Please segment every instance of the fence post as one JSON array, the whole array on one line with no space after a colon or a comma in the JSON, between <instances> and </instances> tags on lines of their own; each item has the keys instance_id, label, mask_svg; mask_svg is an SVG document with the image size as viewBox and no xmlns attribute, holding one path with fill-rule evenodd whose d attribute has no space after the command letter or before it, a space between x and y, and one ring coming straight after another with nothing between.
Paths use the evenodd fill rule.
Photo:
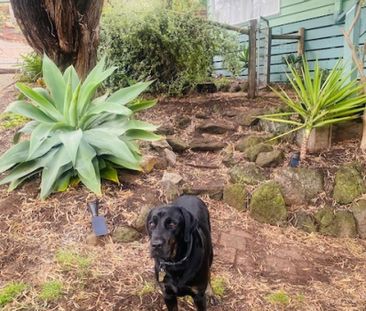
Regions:
<instances>
[{"instance_id":1,"label":"fence post","mask_svg":"<svg viewBox=\"0 0 366 311\"><path fill-rule=\"evenodd\" d=\"M251 99L255 98L256 92L256 42L257 24L257 20L251 20L250 22L249 39L249 55L248 76L248 81L249 85L248 90L248 98Z\"/></svg>"},{"instance_id":2,"label":"fence post","mask_svg":"<svg viewBox=\"0 0 366 311\"><path fill-rule=\"evenodd\" d=\"M305 48L305 28L301 27L299 30L298 34L300 38L299 37L298 44L298 52L297 50L298 56L304 56Z\"/></svg>"}]
</instances>

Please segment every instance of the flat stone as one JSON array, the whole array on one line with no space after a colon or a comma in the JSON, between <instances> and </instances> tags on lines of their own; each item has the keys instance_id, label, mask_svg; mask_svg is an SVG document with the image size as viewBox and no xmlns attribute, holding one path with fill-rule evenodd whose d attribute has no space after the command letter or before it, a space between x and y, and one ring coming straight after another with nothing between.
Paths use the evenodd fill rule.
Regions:
<instances>
[{"instance_id":1,"label":"flat stone","mask_svg":"<svg viewBox=\"0 0 366 311\"><path fill-rule=\"evenodd\" d=\"M211 181L204 183L197 184L197 183L183 185L183 192L184 194L193 195L208 195L211 199L220 200L222 199L223 195L224 182L221 180L214 180L216 181Z\"/></svg>"},{"instance_id":2,"label":"flat stone","mask_svg":"<svg viewBox=\"0 0 366 311\"><path fill-rule=\"evenodd\" d=\"M223 134L229 131L233 131L235 130L235 126L231 123L226 122L222 121L210 121L202 123L196 127L196 131L200 133L217 134Z\"/></svg>"},{"instance_id":3,"label":"flat stone","mask_svg":"<svg viewBox=\"0 0 366 311\"><path fill-rule=\"evenodd\" d=\"M257 165L262 167L275 166L279 164L283 160L284 156L283 152L280 150L274 150L272 151L259 153L256 159L256 163Z\"/></svg>"},{"instance_id":4,"label":"flat stone","mask_svg":"<svg viewBox=\"0 0 366 311\"><path fill-rule=\"evenodd\" d=\"M216 141L211 139L203 138L196 138L192 140L190 144L190 148L194 151L215 151L223 149L225 146L225 144L221 141Z\"/></svg>"},{"instance_id":5,"label":"flat stone","mask_svg":"<svg viewBox=\"0 0 366 311\"><path fill-rule=\"evenodd\" d=\"M207 113L203 112L197 112L195 115L196 118L201 119L209 119L210 117Z\"/></svg>"},{"instance_id":6,"label":"flat stone","mask_svg":"<svg viewBox=\"0 0 366 311\"><path fill-rule=\"evenodd\" d=\"M163 149L168 149L172 150L172 148L167 141L168 140L163 139L162 140L154 141L150 144L152 148L159 152L165 150Z\"/></svg>"},{"instance_id":7,"label":"flat stone","mask_svg":"<svg viewBox=\"0 0 366 311\"><path fill-rule=\"evenodd\" d=\"M263 114L263 109L261 109L255 108L244 112L240 114L236 117L236 121L238 125L246 127L252 126L258 123L259 119L256 117Z\"/></svg>"},{"instance_id":8,"label":"flat stone","mask_svg":"<svg viewBox=\"0 0 366 311\"><path fill-rule=\"evenodd\" d=\"M159 161L157 157L155 156L145 156L143 159L142 164L141 162L141 167L144 173L148 173L152 172L155 167Z\"/></svg>"},{"instance_id":9,"label":"flat stone","mask_svg":"<svg viewBox=\"0 0 366 311\"><path fill-rule=\"evenodd\" d=\"M166 172L164 172L163 176L161 181L164 182L170 182L177 185L178 184L182 181L183 181L183 177L180 175L176 173Z\"/></svg>"},{"instance_id":10,"label":"flat stone","mask_svg":"<svg viewBox=\"0 0 366 311\"><path fill-rule=\"evenodd\" d=\"M332 125L332 141L336 143L347 141L349 140L360 139L362 138L362 129L363 127L362 122L354 121L350 121L348 122L344 122Z\"/></svg>"},{"instance_id":11,"label":"flat stone","mask_svg":"<svg viewBox=\"0 0 366 311\"><path fill-rule=\"evenodd\" d=\"M257 184L265 180L266 178L263 173L262 170L253 163L248 163L241 165L237 165L233 167L229 170L230 181L233 183L240 183L244 184L253 185Z\"/></svg>"},{"instance_id":12,"label":"flat stone","mask_svg":"<svg viewBox=\"0 0 366 311\"><path fill-rule=\"evenodd\" d=\"M160 135L164 135L166 136L170 135L174 135L175 129L174 131L174 126L170 125L162 125L157 129L156 133Z\"/></svg>"},{"instance_id":13,"label":"flat stone","mask_svg":"<svg viewBox=\"0 0 366 311\"><path fill-rule=\"evenodd\" d=\"M182 176L179 175L179 174L167 172L164 172L164 174L160 183L162 188L162 191L164 195L168 201L172 201L173 200L182 194L182 191L179 185L183 180Z\"/></svg>"},{"instance_id":14,"label":"flat stone","mask_svg":"<svg viewBox=\"0 0 366 311\"><path fill-rule=\"evenodd\" d=\"M164 149L164 155L168 163L168 165L172 166L173 168L176 164L177 158L176 154L172 151L168 149Z\"/></svg>"},{"instance_id":15,"label":"flat stone","mask_svg":"<svg viewBox=\"0 0 366 311\"><path fill-rule=\"evenodd\" d=\"M345 165L337 170L335 179L335 183L333 193L333 197L337 203L342 204L346 204L351 203L357 198L361 196L366 190L366 188L361 174L360 169L357 165Z\"/></svg>"},{"instance_id":16,"label":"flat stone","mask_svg":"<svg viewBox=\"0 0 366 311\"><path fill-rule=\"evenodd\" d=\"M152 207L148 205L143 205L145 206L142 206L134 222L133 223L133 227L140 232L145 232L145 225L147 216L149 213Z\"/></svg>"},{"instance_id":17,"label":"flat stone","mask_svg":"<svg viewBox=\"0 0 366 311\"><path fill-rule=\"evenodd\" d=\"M364 199L353 203L352 207L352 211L356 221L358 233L361 238L366 239L366 200Z\"/></svg>"},{"instance_id":18,"label":"flat stone","mask_svg":"<svg viewBox=\"0 0 366 311\"><path fill-rule=\"evenodd\" d=\"M301 205L306 204L316 197L318 193L324 191L324 184L323 177L320 171L316 169L308 168L293 168L290 167L286 168L282 168L276 172L274 176L274 180L280 184L283 195L285 199L287 205Z\"/></svg>"},{"instance_id":19,"label":"flat stone","mask_svg":"<svg viewBox=\"0 0 366 311\"><path fill-rule=\"evenodd\" d=\"M248 193L243 184L229 184L225 186L223 193L223 201L227 204L233 207L239 211L244 211L246 208L246 204Z\"/></svg>"},{"instance_id":20,"label":"flat stone","mask_svg":"<svg viewBox=\"0 0 366 311\"><path fill-rule=\"evenodd\" d=\"M317 228L314 217L311 215L304 212L299 212L294 215L293 224L295 227L299 229L309 233L316 232L317 230Z\"/></svg>"},{"instance_id":21,"label":"flat stone","mask_svg":"<svg viewBox=\"0 0 366 311\"><path fill-rule=\"evenodd\" d=\"M256 145L255 145L246 149L245 153L244 154L245 158L252 162L255 162L257 158L258 155L263 152L268 152L273 151L273 147L272 146L268 144L261 143Z\"/></svg>"},{"instance_id":22,"label":"flat stone","mask_svg":"<svg viewBox=\"0 0 366 311\"><path fill-rule=\"evenodd\" d=\"M270 181L259 186L254 192L251 199L250 204L250 215L256 220L262 223L266 223L274 225L279 225L285 222L287 218L287 210L284 199L281 192L279 185L274 181Z\"/></svg>"},{"instance_id":23,"label":"flat stone","mask_svg":"<svg viewBox=\"0 0 366 311\"><path fill-rule=\"evenodd\" d=\"M178 153L183 152L189 148L189 146L187 143L180 139L176 137L170 136L171 137L167 137L167 141L172 148L173 151Z\"/></svg>"}]
</instances>

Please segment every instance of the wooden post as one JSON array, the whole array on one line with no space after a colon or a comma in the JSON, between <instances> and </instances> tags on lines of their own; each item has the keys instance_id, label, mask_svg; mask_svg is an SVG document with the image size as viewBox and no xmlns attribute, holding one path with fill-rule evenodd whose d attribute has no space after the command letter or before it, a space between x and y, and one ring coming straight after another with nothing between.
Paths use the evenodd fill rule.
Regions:
<instances>
[{"instance_id":1,"label":"wooden post","mask_svg":"<svg viewBox=\"0 0 366 311\"><path fill-rule=\"evenodd\" d=\"M349 34L349 38L353 46L358 49L360 33L360 26L361 22L359 17L356 22L354 22L357 12L357 6L355 5L351 10L347 12L346 16L345 25L345 29L346 33L353 25L352 31ZM344 38L344 52L343 59L344 61L345 75L349 76L349 81L357 79L357 71L353 69L355 68L355 64L352 58L352 50Z\"/></svg>"},{"instance_id":2,"label":"wooden post","mask_svg":"<svg viewBox=\"0 0 366 311\"><path fill-rule=\"evenodd\" d=\"M254 99L256 94L256 42L257 24L257 20L251 20L250 22L249 39L249 54L248 75L248 85L249 83L248 92L248 98L250 99Z\"/></svg>"},{"instance_id":3,"label":"wooden post","mask_svg":"<svg viewBox=\"0 0 366 311\"><path fill-rule=\"evenodd\" d=\"M305 46L305 28L301 27L303 28L300 28L298 33L300 38L299 37L298 44L298 52L297 50L298 56L304 56Z\"/></svg>"},{"instance_id":4,"label":"wooden post","mask_svg":"<svg viewBox=\"0 0 366 311\"><path fill-rule=\"evenodd\" d=\"M268 86L270 82L271 64L271 54L272 36L272 28L270 27L268 27L267 32L267 38L266 61L265 67L266 79L266 86Z\"/></svg>"}]
</instances>

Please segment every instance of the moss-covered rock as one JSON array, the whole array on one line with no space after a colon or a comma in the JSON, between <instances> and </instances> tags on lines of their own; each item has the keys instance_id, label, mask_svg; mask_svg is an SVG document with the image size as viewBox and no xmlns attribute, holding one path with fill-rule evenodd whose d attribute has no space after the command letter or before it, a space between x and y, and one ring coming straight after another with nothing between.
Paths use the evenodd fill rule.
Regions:
<instances>
[{"instance_id":1,"label":"moss-covered rock","mask_svg":"<svg viewBox=\"0 0 366 311\"><path fill-rule=\"evenodd\" d=\"M248 193L243 184L229 184L225 186L223 194L223 201L229 205L233 207L239 211L241 211L245 210L245 207Z\"/></svg>"},{"instance_id":2,"label":"moss-covered rock","mask_svg":"<svg viewBox=\"0 0 366 311\"><path fill-rule=\"evenodd\" d=\"M281 185L281 189L285 199L287 205L301 205L309 203L311 199L315 198L319 192L324 191L324 187L323 176L319 170L310 168L293 168L289 167L280 170L275 174L274 179Z\"/></svg>"},{"instance_id":3,"label":"moss-covered rock","mask_svg":"<svg viewBox=\"0 0 366 311\"><path fill-rule=\"evenodd\" d=\"M333 193L333 197L337 203L342 204L347 204L353 202L353 200L361 196L366 191L365 185L360 172L360 167L354 164L346 165L338 169L335 179L335 183Z\"/></svg>"},{"instance_id":4,"label":"moss-covered rock","mask_svg":"<svg viewBox=\"0 0 366 311\"><path fill-rule=\"evenodd\" d=\"M141 237L139 232L135 229L131 227L125 226L120 226L115 229L112 235L114 241L116 242L123 243L127 243L132 242L137 240Z\"/></svg>"},{"instance_id":5,"label":"moss-covered rock","mask_svg":"<svg viewBox=\"0 0 366 311\"><path fill-rule=\"evenodd\" d=\"M311 215L307 214L304 212L299 212L294 215L293 225L297 228L304 231L309 233L316 232L317 230L317 228L314 217Z\"/></svg>"},{"instance_id":6,"label":"moss-covered rock","mask_svg":"<svg viewBox=\"0 0 366 311\"><path fill-rule=\"evenodd\" d=\"M319 224L319 232L325 235L327 235L344 238L352 238L357 237L357 231L355 219L352 213L348 211L340 211L334 212L331 208L327 207L318 211L315 215L315 217Z\"/></svg>"},{"instance_id":7,"label":"moss-covered rock","mask_svg":"<svg viewBox=\"0 0 366 311\"><path fill-rule=\"evenodd\" d=\"M253 162L257 161L256 160L258 155L263 152L269 152L273 150L273 148L271 145L263 143L261 143L246 149L244 156L250 161Z\"/></svg>"},{"instance_id":8,"label":"moss-covered rock","mask_svg":"<svg viewBox=\"0 0 366 311\"><path fill-rule=\"evenodd\" d=\"M254 146L264 142L266 139L267 138L263 136L249 135L251 136L246 136L238 140L238 141L235 146L236 150L243 152L247 149Z\"/></svg>"},{"instance_id":9,"label":"moss-covered rock","mask_svg":"<svg viewBox=\"0 0 366 311\"><path fill-rule=\"evenodd\" d=\"M259 153L256 159L256 164L261 167L275 166L277 165L283 160L284 156L282 151L280 150L274 150L272 151Z\"/></svg>"},{"instance_id":10,"label":"moss-covered rock","mask_svg":"<svg viewBox=\"0 0 366 311\"><path fill-rule=\"evenodd\" d=\"M354 203L352 206L352 211L356 221L359 236L364 239L366 239L366 200L358 200L360 201Z\"/></svg>"},{"instance_id":11,"label":"moss-covered rock","mask_svg":"<svg viewBox=\"0 0 366 311\"><path fill-rule=\"evenodd\" d=\"M279 186L276 182L271 181L259 186L254 192L250 204L250 215L256 220L260 222L269 224L276 225L282 224L286 220L287 216L287 210L284 199Z\"/></svg>"},{"instance_id":12,"label":"moss-covered rock","mask_svg":"<svg viewBox=\"0 0 366 311\"><path fill-rule=\"evenodd\" d=\"M229 170L230 181L233 183L237 183L253 185L257 184L260 182L264 181L266 179L261 169L254 164L255 163L247 163L243 165L237 165L233 167Z\"/></svg>"}]
</instances>

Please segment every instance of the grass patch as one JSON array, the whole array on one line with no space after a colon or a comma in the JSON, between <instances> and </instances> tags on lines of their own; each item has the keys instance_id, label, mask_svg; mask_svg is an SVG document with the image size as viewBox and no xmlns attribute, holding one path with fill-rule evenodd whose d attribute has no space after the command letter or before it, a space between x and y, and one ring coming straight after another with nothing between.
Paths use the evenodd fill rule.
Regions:
<instances>
[{"instance_id":1,"label":"grass patch","mask_svg":"<svg viewBox=\"0 0 366 311\"><path fill-rule=\"evenodd\" d=\"M26 118L22 116L9 112L5 113L1 113L0 116L0 128L3 129L9 129L13 128L18 127L25 124L29 119Z\"/></svg>"},{"instance_id":2,"label":"grass patch","mask_svg":"<svg viewBox=\"0 0 366 311\"><path fill-rule=\"evenodd\" d=\"M59 250L56 254L56 259L57 263L61 266L63 270L68 271L75 270L75 269L82 273L87 271L91 267L92 261L92 259L86 256L81 255L73 251L69 250Z\"/></svg>"},{"instance_id":3,"label":"grass patch","mask_svg":"<svg viewBox=\"0 0 366 311\"><path fill-rule=\"evenodd\" d=\"M138 296L141 297L142 297L149 294L153 293L156 289L154 283L145 281L144 284L144 285L137 293Z\"/></svg>"},{"instance_id":4,"label":"grass patch","mask_svg":"<svg viewBox=\"0 0 366 311\"><path fill-rule=\"evenodd\" d=\"M38 298L44 301L54 301L58 299L62 296L63 290L63 286L62 282L57 280L52 280L54 281L49 281L43 284L41 288Z\"/></svg>"},{"instance_id":5,"label":"grass patch","mask_svg":"<svg viewBox=\"0 0 366 311\"><path fill-rule=\"evenodd\" d=\"M11 282L1 289L0 290L0 308L11 302L16 299L19 295L23 293L27 287L27 285L21 282Z\"/></svg>"},{"instance_id":6,"label":"grass patch","mask_svg":"<svg viewBox=\"0 0 366 311\"><path fill-rule=\"evenodd\" d=\"M219 277L213 277L211 281L211 286L214 293L217 297L221 298L224 296L226 288L226 281L223 277Z\"/></svg>"},{"instance_id":7,"label":"grass patch","mask_svg":"<svg viewBox=\"0 0 366 311\"><path fill-rule=\"evenodd\" d=\"M266 300L270 303L276 305L288 305L290 302L290 298L286 292L282 290L275 292L270 294L266 296Z\"/></svg>"}]
</instances>

